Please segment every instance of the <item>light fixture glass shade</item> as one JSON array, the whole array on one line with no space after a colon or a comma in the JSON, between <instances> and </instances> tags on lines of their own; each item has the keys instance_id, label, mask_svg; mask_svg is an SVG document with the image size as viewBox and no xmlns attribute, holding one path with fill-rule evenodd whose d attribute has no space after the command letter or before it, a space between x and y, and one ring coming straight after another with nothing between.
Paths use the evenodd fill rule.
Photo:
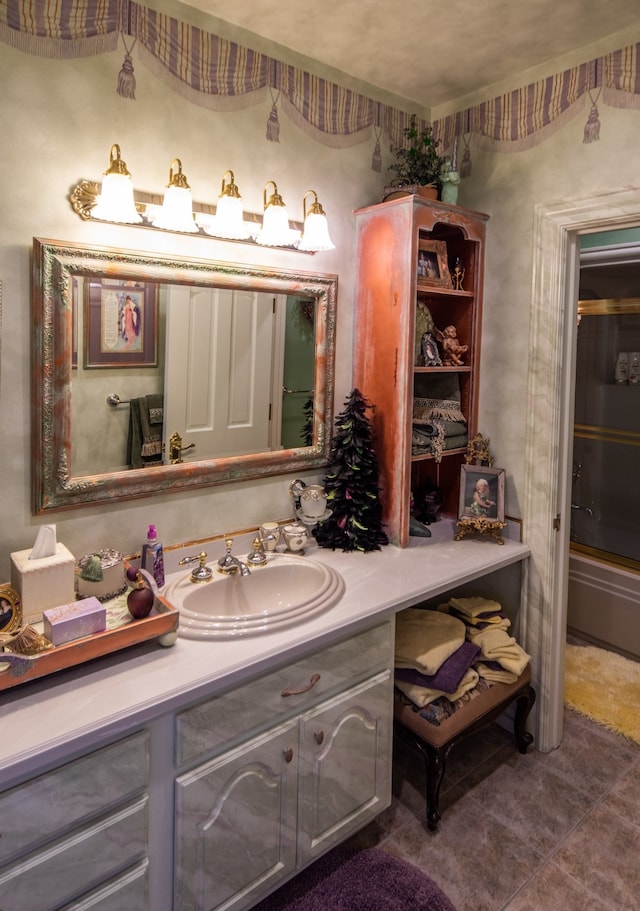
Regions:
<instances>
[{"instance_id":1,"label":"light fixture glass shade","mask_svg":"<svg viewBox=\"0 0 640 911\"><path fill-rule=\"evenodd\" d=\"M229 239L246 239L250 237L250 231L244 220L243 204L238 188L234 181L233 172L228 170L223 177L222 188L216 207L216 213L212 220L203 226L206 233L211 235ZM230 182L225 185L225 179L229 174Z\"/></svg>"},{"instance_id":2,"label":"light fixture glass shade","mask_svg":"<svg viewBox=\"0 0 640 911\"><path fill-rule=\"evenodd\" d=\"M110 150L110 166L104 174L101 186L101 191L91 212L92 217L101 220L119 223L138 223L142 222L142 217L136 209L134 197L134 190L131 176L120 156L120 147L115 143Z\"/></svg>"},{"instance_id":3,"label":"light fixture glass shade","mask_svg":"<svg viewBox=\"0 0 640 911\"><path fill-rule=\"evenodd\" d=\"M304 222L302 234L298 249L307 252L318 252L336 249L329 235L328 221L325 213L317 198L315 191L309 190L303 198L303 216ZM307 212L306 201L308 195L313 195L314 201Z\"/></svg>"},{"instance_id":4,"label":"light fixture glass shade","mask_svg":"<svg viewBox=\"0 0 640 911\"><path fill-rule=\"evenodd\" d=\"M287 210L282 198L278 193L276 184L272 181L268 181L263 191L264 201L264 210L261 230L258 233L256 239L259 244L269 246L287 246L292 244L292 236L294 232L290 230ZM271 184L275 190L267 201L267 187Z\"/></svg>"},{"instance_id":5,"label":"light fixture glass shade","mask_svg":"<svg viewBox=\"0 0 640 911\"><path fill-rule=\"evenodd\" d=\"M191 190L185 176L182 172L182 165L179 159L174 159L169 172L169 181L164 197L162 208L159 215L152 222L154 226L168 230L190 233L196 233L198 228L194 220ZM174 174L174 164L177 168Z\"/></svg>"}]
</instances>

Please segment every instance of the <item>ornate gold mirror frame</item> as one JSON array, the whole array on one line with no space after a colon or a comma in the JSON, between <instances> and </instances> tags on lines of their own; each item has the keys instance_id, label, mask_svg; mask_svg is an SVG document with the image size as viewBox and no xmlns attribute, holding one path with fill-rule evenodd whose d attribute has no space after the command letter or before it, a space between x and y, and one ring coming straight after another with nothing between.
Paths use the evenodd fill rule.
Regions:
<instances>
[{"instance_id":1,"label":"ornate gold mirror frame","mask_svg":"<svg viewBox=\"0 0 640 911\"><path fill-rule=\"evenodd\" d=\"M330 447L334 386L335 329L338 276L262 268L207 260L178 260L168 256L103 248L92 248L34 237L32 313L33 330L32 363L33 410L32 443L33 462L32 493L34 514L226 483L310 470L327 465ZM296 448L80 476L71 476L71 415L73 330L72 311L72 287L74 275L108 278L113 275L149 282L255 290L312 297L317 301L312 445Z\"/></svg>"}]
</instances>

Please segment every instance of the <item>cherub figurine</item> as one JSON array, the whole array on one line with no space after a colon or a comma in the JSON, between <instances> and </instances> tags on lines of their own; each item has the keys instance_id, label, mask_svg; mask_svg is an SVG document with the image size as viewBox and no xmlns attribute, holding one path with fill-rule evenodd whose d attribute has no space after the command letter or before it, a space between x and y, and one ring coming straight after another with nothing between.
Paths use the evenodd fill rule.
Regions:
<instances>
[{"instance_id":1,"label":"cherub figurine","mask_svg":"<svg viewBox=\"0 0 640 911\"><path fill-rule=\"evenodd\" d=\"M468 346L459 344L456 327L451 325L446 327L443 331L437 330L437 338L441 345L442 349L442 361L444 366L463 366L463 360L461 356L468 351Z\"/></svg>"}]
</instances>

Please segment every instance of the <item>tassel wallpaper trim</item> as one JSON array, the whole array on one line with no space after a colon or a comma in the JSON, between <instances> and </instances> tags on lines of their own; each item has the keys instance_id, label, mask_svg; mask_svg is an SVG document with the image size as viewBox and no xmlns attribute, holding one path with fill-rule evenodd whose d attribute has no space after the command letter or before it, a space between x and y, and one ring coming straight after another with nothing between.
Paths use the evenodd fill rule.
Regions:
<instances>
[{"instance_id":1,"label":"tassel wallpaper trim","mask_svg":"<svg viewBox=\"0 0 640 911\"><path fill-rule=\"evenodd\" d=\"M0 4L0 41L22 52L55 59L92 56L117 50L119 35L134 39L131 48L126 48L117 83L117 93L122 98L135 100L136 81L131 50L137 41L139 61L182 96L206 108L219 111L239 110L262 102L269 91L278 93L279 101L273 100L267 126L267 141L279 142L279 114L283 112L313 139L329 147L344 148L370 139L372 129L377 130L371 169L383 168L378 130L388 138L392 147L401 147L405 143L404 131L412 119L409 113L194 26L133 0L85 0L81 3L61 3L57 0L15 0ZM600 129L598 102L620 108L640 110L640 41L434 121L431 126L445 153L452 149L456 136L473 135L476 147L511 152L535 147L567 122L590 99L591 107L584 130L584 143L598 141ZM466 148L460 168L461 177L468 177L471 171L470 154ZM418 126L428 125L430 121L421 119Z\"/></svg>"},{"instance_id":2,"label":"tassel wallpaper trim","mask_svg":"<svg viewBox=\"0 0 640 911\"><path fill-rule=\"evenodd\" d=\"M125 49L125 56L118 78L117 93L122 97L128 99L135 100L136 79L131 54L135 45L136 39L128 49L123 35L122 39Z\"/></svg>"},{"instance_id":3,"label":"tassel wallpaper trim","mask_svg":"<svg viewBox=\"0 0 640 911\"><path fill-rule=\"evenodd\" d=\"M279 142L280 130L280 126L278 116L277 102L279 98L279 94L274 100L273 93L271 93L272 101L272 107L267 121L266 136L267 140L273 142Z\"/></svg>"},{"instance_id":4,"label":"tassel wallpaper trim","mask_svg":"<svg viewBox=\"0 0 640 911\"><path fill-rule=\"evenodd\" d=\"M380 140L381 135L381 131L376 128L375 133L376 140L372 158L372 162L371 167L374 172L380 173L382 170L382 160Z\"/></svg>"}]
</instances>

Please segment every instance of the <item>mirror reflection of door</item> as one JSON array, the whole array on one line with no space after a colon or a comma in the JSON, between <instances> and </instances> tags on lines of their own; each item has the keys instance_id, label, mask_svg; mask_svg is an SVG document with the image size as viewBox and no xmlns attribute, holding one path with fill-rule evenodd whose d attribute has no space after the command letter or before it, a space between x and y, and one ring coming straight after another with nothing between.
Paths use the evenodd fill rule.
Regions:
<instances>
[{"instance_id":1,"label":"mirror reflection of door","mask_svg":"<svg viewBox=\"0 0 640 911\"><path fill-rule=\"evenodd\" d=\"M165 452L169 451L168 440L175 431L181 435L184 447L195 444L194 448L183 453L184 461L270 451L270 406L273 364L272 345L274 314L274 294L255 291L173 286L169 290L167 304L165 391Z\"/></svg>"},{"instance_id":2,"label":"mirror reflection of door","mask_svg":"<svg viewBox=\"0 0 640 911\"><path fill-rule=\"evenodd\" d=\"M282 390L282 447L287 448L294 448L312 445L314 377L315 371L315 322L316 302L313 298L288 297L286 305L285 350Z\"/></svg>"}]
</instances>

